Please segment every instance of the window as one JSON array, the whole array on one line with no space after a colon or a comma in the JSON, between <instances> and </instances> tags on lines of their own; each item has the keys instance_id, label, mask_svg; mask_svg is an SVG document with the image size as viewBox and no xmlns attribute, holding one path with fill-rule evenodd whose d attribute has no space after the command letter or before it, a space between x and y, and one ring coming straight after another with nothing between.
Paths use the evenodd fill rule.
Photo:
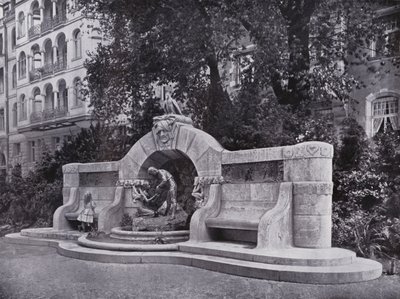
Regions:
<instances>
[{"instance_id":1,"label":"window","mask_svg":"<svg viewBox=\"0 0 400 299\"><path fill-rule=\"evenodd\" d=\"M60 151L61 149L61 138L59 137L53 137L53 147L54 151Z\"/></svg>"},{"instance_id":2,"label":"window","mask_svg":"<svg viewBox=\"0 0 400 299\"><path fill-rule=\"evenodd\" d=\"M18 72L19 70L19 79L22 79L26 77L26 56L24 52L21 52L20 56L19 57L18 68L19 66Z\"/></svg>"},{"instance_id":3,"label":"window","mask_svg":"<svg viewBox=\"0 0 400 299\"><path fill-rule=\"evenodd\" d=\"M20 156L21 152L21 144L19 143L14 143L13 146L13 157L17 157Z\"/></svg>"},{"instance_id":4,"label":"window","mask_svg":"<svg viewBox=\"0 0 400 299\"><path fill-rule=\"evenodd\" d=\"M4 109L0 109L0 131L4 131L5 129L5 118Z\"/></svg>"},{"instance_id":5,"label":"window","mask_svg":"<svg viewBox=\"0 0 400 299\"><path fill-rule=\"evenodd\" d=\"M14 26L11 31L11 47L12 51L15 51L16 43L16 31Z\"/></svg>"},{"instance_id":6,"label":"window","mask_svg":"<svg viewBox=\"0 0 400 299\"><path fill-rule=\"evenodd\" d=\"M20 116L20 121L26 120L27 118L27 106L26 99L24 94L23 93L20 97L20 113L19 118Z\"/></svg>"},{"instance_id":7,"label":"window","mask_svg":"<svg viewBox=\"0 0 400 299\"><path fill-rule=\"evenodd\" d=\"M82 54L82 49L81 34L80 30L76 30L73 35L73 39L74 55L74 59L76 59L81 58Z\"/></svg>"},{"instance_id":8,"label":"window","mask_svg":"<svg viewBox=\"0 0 400 299\"><path fill-rule=\"evenodd\" d=\"M12 111L13 117L13 123L12 121L13 127L17 127L18 121L18 117L17 119L18 114L17 109L17 103L15 103L14 102Z\"/></svg>"},{"instance_id":9,"label":"window","mask_svg":"<svg viewBox=\"0 0 400 299\"><path fill-rule=\"evenodd\" d=\"M19 16L18 17L18 38L24 37L26 32L25 27L25 16L23 12L20 12Z\"/></svg>"},{"instance_id":10,"label":"window","mask_svg":"<svg viewBox=\"0 0 400 299\"><path fill-rule=\"evenodd\" d=\"M4 93L4 68L0 68L0 94Z\"/></svg>"},{"instance_id":11,"label":"window","mask_svg":"<svg viewBox=\"0 0 400 299\"><path fill-rule=\"evenodd\" d=\"M81 106L82 104L81 86L81 79L79 78L75 78L73 82L73 90L74 100L73 105L76 106Z\"/></svg>"},{"instance_id":12,"label":"window","mask_svg":"<svg viewBox=\"0 0 400 299\"><path fill-rule=\"evenodd\" d=\"M3 34L0 34L0 55L3 55Z\"/></svg>"},{"instance_id":13,"label":"window","mask_svg":"<svg viewBox=\"0 0 400 299\"><path fill-rule=\"evenodd\" d=\"M35 162L36 160L36 143L35 141L31 141L30 144L30 160L31 162Z\"/></svg>"},{"instance_id":14,"label":"window","mask_svg":"<svg viewBox=\"0 0 400 299\"><path fill-rule=\"evenodd\" d=\"M15 89L17 85L17 74L16 65L14 65L12 69L12 89Z\"/></svg>"},{"instance_id":15,"label":"window","mask_svg":"<svg viewBox=\"0 0 400 299\"><path fill-rule=\"evenodd\" d=\"M372 106L373 120L373 133L374 135L379 132L384 132L388 130L398 130L398 121L399 101L399 97L390 96L386 96L388 97L383 97L379 98L373 102Z\"/></svg>"}]
</instances>

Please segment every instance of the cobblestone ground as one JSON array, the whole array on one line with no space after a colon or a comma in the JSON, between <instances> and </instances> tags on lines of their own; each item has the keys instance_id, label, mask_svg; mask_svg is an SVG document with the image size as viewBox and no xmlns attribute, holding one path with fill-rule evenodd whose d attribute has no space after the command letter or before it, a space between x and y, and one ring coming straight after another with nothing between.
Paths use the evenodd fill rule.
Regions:
<instances>
[{"instance_id":1,"label":"cobblestone ground","mask_svg":"<svg viewBox=\"0 0 400 299\"><path fill-rule=\"evenodd\" d=\"M377 280L361 283L338 285L309 285L293 283L276 282L244 278L184 266L164 265L132 265L108 264L76 260L64 257L57 254L55 249L46 247L7 244L4 239L0 237L0 298L27 298L31 299L42 298L80 298L84 299L99 298L255 298L322 298L326 299L363 298L400 298L400 276L384 276Z\"/></svg>"}]
</instances>

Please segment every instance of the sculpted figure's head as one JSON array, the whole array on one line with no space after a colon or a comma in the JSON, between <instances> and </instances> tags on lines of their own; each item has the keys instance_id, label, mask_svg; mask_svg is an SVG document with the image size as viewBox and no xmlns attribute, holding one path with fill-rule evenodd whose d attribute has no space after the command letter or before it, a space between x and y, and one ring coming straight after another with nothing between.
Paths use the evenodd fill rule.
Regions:
<instances>
[{"instance_id":1,"label":"sculpted figure's head","mask_svg":"<svg viewBox=\"0 0 400 299\"><path fill-rule=\"evenodd\" d=\"M155 176L158 172L158 170L154 167L149 167L148 170L148 174L153 175L151 176Z\"/></svg>"},{"instance_id":2,"label":"sculpted figure's head","mask_svg":"<svg viewBox=\"0 0 400 299\"><path fill-rule=\"evenodd\" d=\"M163 121L159 121L155 127L155 132L158 138L161 142L165 144L169 142L171 138L171 128L170 123L166 120L161 120Z\"/></svg>"}]
</instances>

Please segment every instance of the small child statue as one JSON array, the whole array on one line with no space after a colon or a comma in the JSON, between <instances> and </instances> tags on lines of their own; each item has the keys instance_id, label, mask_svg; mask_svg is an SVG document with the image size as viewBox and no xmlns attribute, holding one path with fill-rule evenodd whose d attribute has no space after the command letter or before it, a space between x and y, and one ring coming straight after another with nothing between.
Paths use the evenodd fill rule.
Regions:
<instances>
[{"instance_id":1,"label":"small child statue","mask_svg":"<svg viewBox=\"0 0 400 299\"><path fill-rule=\"evenodd\" d=\"M81 222L81 225L78 226L79 231L87 232L86 231L86 223L88 227L88 228L92 230L94 230L93 229L92 225L94 221L95 209L96 205L92 198L92 197L91 193L86 193L84 197L84 208L77 218L77 220Z\"/></svg>"}]
</instances>

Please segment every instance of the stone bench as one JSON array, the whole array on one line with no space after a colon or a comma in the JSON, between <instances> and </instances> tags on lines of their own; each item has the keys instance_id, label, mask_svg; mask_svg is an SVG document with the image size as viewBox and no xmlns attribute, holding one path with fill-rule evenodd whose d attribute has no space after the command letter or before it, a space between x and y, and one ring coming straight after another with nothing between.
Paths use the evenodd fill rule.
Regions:
<instances>
[{"instance_id":1,"label":"stone bench","mask_svg":"<svg viewBox=\"0 0 400 299\"><path fill-rule=\"evenodd\" d=\"M112 202L111 198L108 202L107 200L95 201L95 203L96 205L94 218L97 219L101 211L112 203ZM84 205L83 200L80 200L80 204L78 210L77 210L73 212L69 212L65 213L65 218L72 221L77 220L77 219L79 215L84 209Z\"/></svg>"},{"instance_id":2,"label":"stone bench","mask_svg":"<svg viewBox=\"0 0 400 299\"><path fill-rule=\"evenodd\" d=\"M279 183L250 183L246 184L226 184L222 186L222 192L219 213L214 217L207 218L205 221L207 228L223 230L240 230L257 232L262 218L266 213L275 207L278 199L279 191Z\"/></svg>"}]
</instances>

